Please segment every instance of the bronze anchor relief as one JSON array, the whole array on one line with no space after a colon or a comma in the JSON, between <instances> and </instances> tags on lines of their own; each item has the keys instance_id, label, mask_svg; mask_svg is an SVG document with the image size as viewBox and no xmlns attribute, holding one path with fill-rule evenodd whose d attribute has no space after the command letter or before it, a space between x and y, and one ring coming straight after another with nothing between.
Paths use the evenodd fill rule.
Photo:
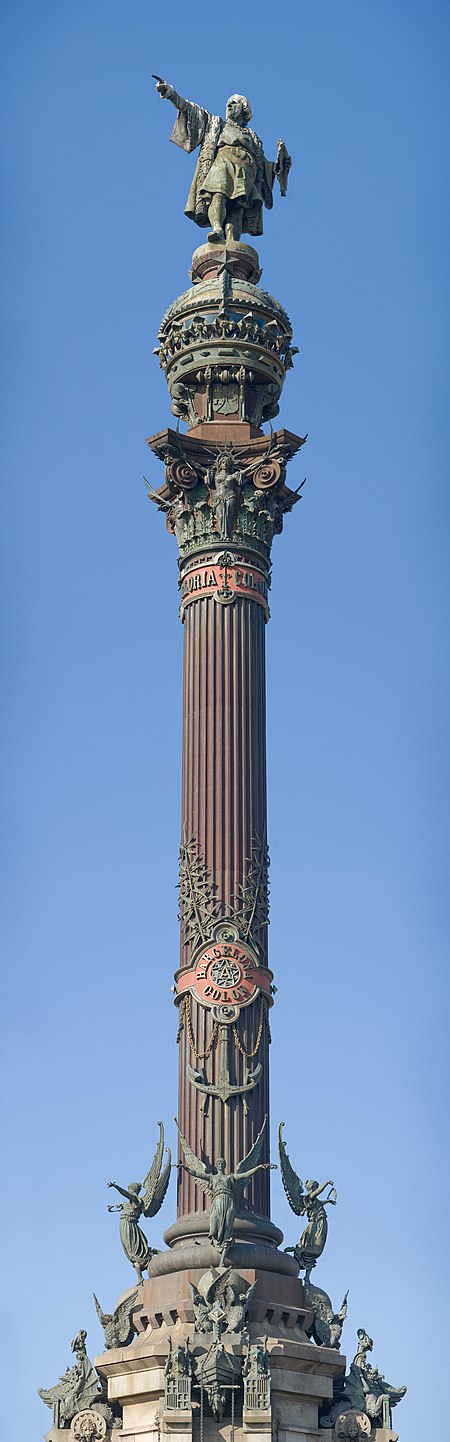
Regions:
<instances>
[{"instance_id":1,"label":"bronze anchor relief","mask_svg":"<svg viewBox=\"0 0 450 1442\"><path fill-rule=\"evenodd\" d=\"M247 1094L257 1086L264 1071L260 1061L251 1069L249 1063L258 1053L273 991L271 970L260 962L256 950L248 940L243 941L237 924L227 920L222 920L210 925L209 941L194 953L191 967L181 969L177 974L177 990L184 993L182 1021L186 1020L189 1041L197 1059L203 1063L203 1067L186 1066L188 1079L195 1088L204 1094L203 1113L207 1113L210 1096L225 1103L239 1096L247 1113ZM206 1050L201 1056L197 1053L190 1015L191 996L209 1010L212 1023L211 1037ZM250 1052L246 1051L238 1034L236 1025L242 1010L259 999L259 1019L255 1044ZM236 1050L246 1060L245 1075L241 1083L231 1081L229 1063L230 1032L232 1032ZM263 856L265 876L265 851L261 848L261 855L255 850L258 879L256 889L249 884L244 895L249 905L251 891L251 921L254 915L261 887L259 873ZM220 1048L219 1076L217 1082L207 1082L204 1065L218 1041ZM267 897L264 891L264 910L267 911Z\"/></svg>"},{"instance_id":2,"label":"bronze anchor relief","mask_svg":"<svg viewBox=\"0 0 450 1442\"><path fill-rule=\"evenodd\" d=\"M224 1104L234 1097L241 1096L245 1113L248 1111L246 1098L246 1094L255 1088L259 1082L262 1074L262 1064L258 1063L253 1072L247 1067L245 1081L240 1085L231 1084L228 1057L229 1035L229 1022L221 1023L219 1036L220 1052L220 1064L219 1079L217 1085L207 1083L204 1073L187 1065L187 1074L191 1084L206 1095L202 1106L203 1114L207 1114L210 1097L219 1098Z\"/></svg>"}]
</instances>

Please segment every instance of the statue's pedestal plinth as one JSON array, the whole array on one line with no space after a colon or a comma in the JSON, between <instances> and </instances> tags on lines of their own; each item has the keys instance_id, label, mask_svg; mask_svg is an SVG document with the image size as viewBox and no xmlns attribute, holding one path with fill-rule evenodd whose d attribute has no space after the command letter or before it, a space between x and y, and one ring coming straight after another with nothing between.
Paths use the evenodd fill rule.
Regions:
<instances>
[{"instance_id":1,"label":"statue's pedestal plinth","mask_svg":"<svg viewBox=\"0 0 450 1442\"><path fill-rule=\"evenodd\" d=\"M107 1379L109 1400L120 1404L123 1410L123 1425L116 1438L142 1442L156 1442L161 1435L177 1437L180 1442L200 1442L201 1399L199 1381L201 1362L212 1342L211 1334L193 1333L192 1328L178 1321L171 1329L164 1324L156 1329L148 1329L129 1347L109 1351L95 1361L98 1371ZM320 1404L332 1397L333 1377L344 1372L345 1360L336 1350L315 1346L298 1324L293 1330L283 1325L270 1325L263 1330L251 1321L248 1328L247 1344L267 1338L267 1357L270 1376L270 1405L260 1411L243 1409L242 1387L237 1388L235 1394L234 1441L267 1442L272 1433L280 1442L316 1442L327 1435L319 1430L318 1415ZM194 1368L191 1409L176 1411L165 1407L165 1368L169 1351L169 1337L174 1348L188 1342ZM231 1442L232 1424L229 1393L223 1418L219 1421L213 1416L205 1390L203 1396L203 1442ZM242 1334L223 1333L221 1340L227 1354L233 1359L241 1358L245 1349Z\"/></svg>"},{"instance_id":2,"label":"statue's pedestal plinth","mask_svg":"<svg viewBox=\"0 0 450 1442\"><path fill-rule=\"evenodd\" d=\"M259 263L259 257L255 248L242 242L230 241L215 243L207 242L196 249L193 254L191 275L192 283L197 284L216 276L226 268L229 275L241 280L257 285L262 273Z\"/></svg>"}]
</instances>

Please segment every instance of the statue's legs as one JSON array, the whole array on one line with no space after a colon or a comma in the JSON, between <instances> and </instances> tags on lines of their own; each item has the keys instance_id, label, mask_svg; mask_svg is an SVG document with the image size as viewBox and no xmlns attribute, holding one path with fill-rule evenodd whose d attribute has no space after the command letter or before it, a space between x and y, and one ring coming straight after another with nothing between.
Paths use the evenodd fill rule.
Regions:
<instances>
[{"instance_id":1,"label":"statue's legs","mask_svg":"<svg viewBox=\"0 0 450 1442\"><path fill-rule=\"evenodd\" d=\"M213 195L211 202L208 209L208 217L212 228L207 238L211 242L223 242L225 238L224 226L226 217L226 197L219 193Z\"/></svg>"},{"instance_id":2,"label":"statue's legs","mask_svg":"<svg viewBox=\"0 0 450 1442\"><path fill-rule=\"evenodd\" d=\"M225 226L225 234L227 241L232 240L239 241L242 235L243 223L243 207L232 203L229 214L227 216Z\"/></svg>"}]
</instances>

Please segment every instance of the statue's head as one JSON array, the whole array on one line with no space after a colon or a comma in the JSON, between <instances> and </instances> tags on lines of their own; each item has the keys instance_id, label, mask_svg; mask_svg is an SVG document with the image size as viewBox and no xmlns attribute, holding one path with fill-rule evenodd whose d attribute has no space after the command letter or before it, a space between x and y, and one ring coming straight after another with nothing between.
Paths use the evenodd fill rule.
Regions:
<instances>
[{"instance_id":1,"label":"statue's head","mask_svg":"<svg viewBox=\"0 0 450 1442\"><path fill-rule=\"evenodd\" d=\"M226 118L240 125L244 126L249 122L252 117L252 112L250 104L248 100L245 96L238 94L234 94L227 100L226 111Z\"/></svg>"},{"instance_id":2,"label":"statue's head","mask_svg":"<svg viewBox=\"0 0 450 1442\"><path fill-rule=\"evenodd\" d=\"M232 457L228 451L223 451L218 454L216 461L216 474L220 476L227 475L234 471L235 467Z\"/></svg>"},{"instance_id":3,"label":"statue's head","mask_svg":"<svg viewBox=\"0 0 450 1442\"><path fill-rule=\"evenodd\" d=\"M316 1180L306 1180L306 1188L308 1192L312 1192L319 1188L319 1182Z\"/></svg>"},{"instance_id":4,"label":"statue's head","mask_svg":"<svg viewBox=\"0 0 450 1442\"><path fill-rule=\"evenodd\" d=\"M127 1190L134 1195L138 1195L141 1189L141 1182L130 1182L128 1186Z\"/></svg>"},{"instance_id":5,"label":"statue's head","mask_svg":"<svg viewBox=\"0 0 450 1442\"><path fill-rule=\"evenodd\" d=\"M370 1338L365 1329L359 1328L357 1332L357 1336L361 1347L369 1351L373 1351L373 1340Z\"/></svg>"},{"instance_id":6,"label":"statue's head","mask_svg":"<svg viewBox=\"0 0 450 1442\"><path fill-rule=\"evenodd\" d=\"M71 1349L74 1353L81 1352L81 1353L85 1352L85 1343L87 1335L87 1331L84 1329L82 1329L71 1342Z\"/></svg>"},{"instance_id":7,"label":"statue's head","mask_svg":"<svg viewBox=\"0 0 450 1442\"><path fill-rule=\"evenodd\" d=\"M222 1158L218 1158L217 1162L216 1163L216 1171L222 1173L222 1175L225 1171L225 1160Z\"/></svg>"}]
</instances>

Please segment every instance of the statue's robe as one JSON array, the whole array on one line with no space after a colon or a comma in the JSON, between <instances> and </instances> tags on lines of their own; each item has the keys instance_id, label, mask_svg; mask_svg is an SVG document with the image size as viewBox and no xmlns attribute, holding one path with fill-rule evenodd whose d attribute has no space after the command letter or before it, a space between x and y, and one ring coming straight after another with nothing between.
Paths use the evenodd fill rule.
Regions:
<instances>
[{"instance_id":1,"label":"statue's robe","mask_svg":"<svg viewBox=\"0 0 450 1442\"><path fill-rule=\"evenodd\" d=\"M205 227L209 225L208 208L211 198L203 187L220 154L219 139L228 123L218 116L214 116L195 103L184 101L184 108L179 110L170 138L172 142L189 153L200 146L200 151L185 210L186 215L200 226ZM272 193L275 175L275 164L265 159L262 143L256 133L246 127L241 130L242 136L249 135L253 143L250 154L254 162L255 174L249 180L248 195L240 194L238 203L243 205L243 231L254 236L261 235L263 231L262 209L264 204L270 210L274 204ZM213 191L222 190L221 185L213 184ZM232 124L233 132L242 129ZM222 193L228 195L224 185Z\"/></svg>"}]
</instances>

